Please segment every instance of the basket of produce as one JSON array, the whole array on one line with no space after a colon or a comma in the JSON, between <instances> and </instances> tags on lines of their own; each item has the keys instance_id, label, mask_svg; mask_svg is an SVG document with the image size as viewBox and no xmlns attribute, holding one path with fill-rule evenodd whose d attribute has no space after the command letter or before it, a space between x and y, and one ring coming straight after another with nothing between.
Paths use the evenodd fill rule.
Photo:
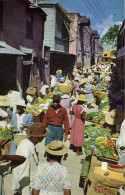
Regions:
<instances>
[{"instance_id":1,"label":"basket of produce","mask_svg":"<svg viewBox=\"0 0 125 195\"><path fill-rule=\"evenodd\" d=\"M72 85L68 85L62 84L60 85L59 83L58 87L59 91L66 94L72 93L70 92L72 91L74 87Z\"/></svg>"},{"instance_id":2,"label":"basket of produce","mask_svg":"<svg viewBox=\"0 0 125 195\"><path fill-rule=\"evenodd\" d=\"M18 134L14 134L14 138L15 146L17 147L21 141L29 137L27 136L29 135Z\"/></svg>"}]
</instances>

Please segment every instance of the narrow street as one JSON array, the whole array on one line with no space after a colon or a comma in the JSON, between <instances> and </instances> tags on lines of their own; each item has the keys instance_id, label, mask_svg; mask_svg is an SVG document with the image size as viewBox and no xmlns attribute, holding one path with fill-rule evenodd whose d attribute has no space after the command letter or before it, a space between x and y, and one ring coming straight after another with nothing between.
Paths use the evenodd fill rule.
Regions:
<instances>
[{"instance_id":1,"label":"narrow street","mask_svg":"<svg viewBox=\"0 0 125 195\"><path fill-rule=\"evenodd\" d=\"M86 158L84 152L83 155L79 156L76 156L76 153L69 149L68 153L68 156L66 160L62 160L62 165L67 166L71 174L73 185L72 192L71 190L72 195L82 195L83 193L83 188L79 187L80 176L81 172L82 166L81 160ZM4 179L5 185L5 195L14 195L14 192L12 190L12 174L9 174L5 176L5 181ZM39 143L36 148L37 148L37 152L39 153L39 157L40 163L44 163L46 160L46 158L44 156L45 148L44 139L43 142ZM92 106L93 108L87 110L88 114L90 112L96 112L98 110L98 106L94 104ZM69 134L68 139L65 143L65 145L69 148L70 144L69 139L70 139L70 135ZM86 125L88 125L91 123L87 122L86 121Z\"/></svg>"}]
</instances>

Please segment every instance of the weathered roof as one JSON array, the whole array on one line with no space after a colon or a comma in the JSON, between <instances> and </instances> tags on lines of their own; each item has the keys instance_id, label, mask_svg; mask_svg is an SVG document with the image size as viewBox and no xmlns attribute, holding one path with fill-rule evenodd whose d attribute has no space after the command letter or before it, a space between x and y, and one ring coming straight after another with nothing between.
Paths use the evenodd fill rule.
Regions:
<instances>
[{"instance_id":1,"label":"weathered roof","mask_svg":"<svg viewBox=\"0 0 125 195\"><path fill-rule=\"evenodd\" d=\"M69 22L71 22L71 21L67 15L68 11L58 2L59 3L46 2L42 1L38 1L38 5L42 8L48 6L46 7L53 6L55 7L59 10L61 10L62 14L66 17Z\"/></svg>"},{"instance_id":2,"label":"weathered roof","mask_svg":"<svg viewBox=\"0 0 125 195\"><path fill-rule=\"evenodd\" d=\"M18 50L13 47L9 46L9 45L2 41L0 41L0 54L5 54L10 55L8 54L13 55L24 55L26 54Z\"/></svg>"},{"instance_id":3,"label":"weathered roof","mask_svg":"<svg viewBox=\"0 0 125 195\"><path fill-rule=\"evenodd\" d=\"M32 54L33 53L33 49L28 48L20 46L19 47L20 51L22 51L24 53L28 54Z\"/></svg>"}]
</instances>

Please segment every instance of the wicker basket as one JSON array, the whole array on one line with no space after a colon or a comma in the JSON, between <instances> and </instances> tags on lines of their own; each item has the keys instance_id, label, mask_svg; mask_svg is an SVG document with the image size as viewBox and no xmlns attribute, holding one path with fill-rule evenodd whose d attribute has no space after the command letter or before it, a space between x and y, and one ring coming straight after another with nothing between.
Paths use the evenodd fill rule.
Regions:
<instances>
[{"instance_id":1,"label":"wicker basket","mask_svg":"<svg viewBox=\"0 0 125 195\"><path fill-rule=\"evenodd\" d=\"M17 147L22 140L28 138L28 135L15 134L14 137L15 146Z\"/></svg>"},{"instance_id":2,"label":"wicker basket","mask_svg":"<svg viewBox=\"0 0 125 195\"><path fill-rule=\"evenodd\" d=\"M74 87L71 85L58 85L58 88L60 92L67 94L71 93L71 91L72 91Z\"/></svg>"}]
</instances>

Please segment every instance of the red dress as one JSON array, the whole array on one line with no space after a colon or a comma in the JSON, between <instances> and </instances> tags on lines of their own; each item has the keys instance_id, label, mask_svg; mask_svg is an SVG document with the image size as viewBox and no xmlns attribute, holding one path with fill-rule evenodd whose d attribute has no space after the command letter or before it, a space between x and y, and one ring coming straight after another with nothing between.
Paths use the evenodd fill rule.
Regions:
<instances>
[{"instance_id":1,"label":"red dress","mask_svg":"<svg viewBox=\"0 0 125 195\"><path fill-rule=\"evenodd\" d=\"M84 130L85 124L81 119L81 113L85 111L83 107L80 105L73 105L72 108L72 110L75 116L72 126L71 130L71 134L70 143L75 146L78 147L82 147L84 142Z\"/></svg>"}]
</instances>

